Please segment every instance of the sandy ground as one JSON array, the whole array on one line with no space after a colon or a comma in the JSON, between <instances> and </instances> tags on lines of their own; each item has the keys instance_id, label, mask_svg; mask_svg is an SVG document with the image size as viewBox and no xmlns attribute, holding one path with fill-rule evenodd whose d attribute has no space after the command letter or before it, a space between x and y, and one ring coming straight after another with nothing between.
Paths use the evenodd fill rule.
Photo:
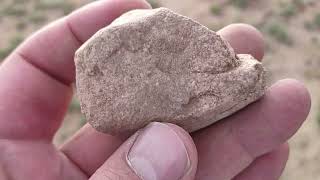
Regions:
<instances>
[{"instance_id":1,"label":"sandy ground","mask_svg":"<svg viewBox=\"0 0 320 180\"><path fill-rule=\"evenodd\" d=\"M319 95L320 85L320 28L317 30L308 30L305 25L313 19L316 13L319 13L320 5L320 1L314 0L303 0L307 5L295 12L290 19L279 15L283 11L281 7L284 4L293 2L290 0L275 0L265 1L261 0L251 1L249 7L245 9L237 8L227 0L184 0L183 3L179 0L159 0L160 4L171 9L194 19L214 30L218 30L222 27L231 23L248 23L254 25L263 32L266 40L267 48L264 64L268 68L272 75L272 82L286 78L295 78L305 83L311 93L312 99L312 109L307 121L296 135L290 140L291 150L290 159L284 174L281 180L311 180L320 179L320 141L318 141L320 134L320 109L319 105L320 99ZM23 29L18 28L18 23L25 21L30 14L36 12L32 10L32 5L28 4L29 11L23 17L16 17L0 15L0 50L6 48L10 40L18 35L25 37L29 35L37 29L52 20L64 15L64 13L56 9L47 10L40 12L47 18L39 23L30 24ZM54 140L56 144L60 144L83 125L83 118L80 113L76 101L74 101L62 127ZM268 26L273 23L279 24L286 29L288 35L292 40L292 44L288 45L277 41L268 31ZM210 12L213 2L220 8L221 12L219 15L214 15ZM70 0L64 2L72 2L75 8L91 0ZM11 0L0 0L0 10L8 4ZM34 1L28 0L29 3Z\"/></svg>"}]
</instances>

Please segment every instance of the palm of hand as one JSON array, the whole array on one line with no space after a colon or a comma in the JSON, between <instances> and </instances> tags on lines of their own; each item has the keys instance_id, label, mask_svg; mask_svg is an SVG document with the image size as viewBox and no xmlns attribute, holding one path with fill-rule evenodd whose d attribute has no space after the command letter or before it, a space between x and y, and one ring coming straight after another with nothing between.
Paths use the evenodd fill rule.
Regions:
<instances>
[{"instance_id":1,"label":"palm of hand","mask_svg":"<svg viewBox=\"0 0 320 180\"><path fill-rule=\"evenodd\" d=\"M72 89L71 84L74 79L74 74L73 54L78 47L96 31L110 23L113 19L129 9L149 7L142 1L138 0L130 1L109 1L97 1L89 6L85 7L65 18L52 24L30 38L8 57L0 69L0 97L2 101L0 105L0 178L5 180L40 179L54 180L59 179L88 179L111 155L120 145L123 141L121 138L103 134L97 132L87 125L82 128L73 138L58 149L52 144L52 138L60 125L69 102L72 96ZM263 172L268 175L264 179L275 179L279 178L288 156L288 149L286 142L290 136L294 134L307 116L310 106L310 98L305 88L299 83L293 80L284 80L272 86L263 99L251 105L239 113L203 130L192 134L193 140L197 148L199 160L195 165L199 169L194 173L195 179L210 179L214 177L219 180L230 179L256 179ZM233 25L218 31L234 48L237 53L251 53L258 59L263 57L263 47L261 37L253 28L243 25Z\"/></svg>"}]
</instances>

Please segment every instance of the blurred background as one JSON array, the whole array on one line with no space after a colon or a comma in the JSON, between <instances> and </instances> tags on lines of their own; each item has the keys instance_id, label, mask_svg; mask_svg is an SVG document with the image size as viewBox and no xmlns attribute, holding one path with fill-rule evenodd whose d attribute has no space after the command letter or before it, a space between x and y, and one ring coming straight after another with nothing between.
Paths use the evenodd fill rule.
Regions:
<instances>
[{"instance_id":1,"label":"blurred background","mask_svg":"<svg viewBox=\"0 0 320 180\"><path fill-rule=\"evenodd\" d=\"M291 141L291 150L290 159L284 174L281 180L311 180L320 179L320 135L320 57L320 0L314 0L198 0L176 0L149 0L153 7L157 7L164 6L182 14L191 17L215 31L231 23L248 23L258 28L264 35L266 42L266 55L263 62L272 75L272 82L285 78L295 78L305 83L311 93L313 102L312 109L307 121L299 132ZM90 2L90 0L0 0L0 62L21 42L28 36L41 27L83 5ZM81 115L79 104L75 96L71 104L63 125L59 132L55 138L55 143L60 144L71 135L85 123L85 118Z\"/></svg>"}]
</instances>

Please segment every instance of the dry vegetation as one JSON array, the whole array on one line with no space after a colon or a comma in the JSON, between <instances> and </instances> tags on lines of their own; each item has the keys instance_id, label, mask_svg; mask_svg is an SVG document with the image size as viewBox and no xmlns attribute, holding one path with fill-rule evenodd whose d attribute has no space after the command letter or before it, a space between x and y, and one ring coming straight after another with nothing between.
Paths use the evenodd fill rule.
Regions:
<instances>
[{"instance_id":1,"label":"dry vegetation","mask_svg":"<svg viewBox=\"0 0 320 180\"><path fill-rule=\"evenodd\" d=\"M320 136L320 108L319 104L320 80L320 1L316 0L271 0L269 1L259 0L186 0L182 4L180 0L149 0L153 7L165 6L185 15L189 16L206 25L213 30L217 30L226 25L232 23L239 22L252 24L263 32L266 40L266 54L264 62L269 69L272 75L272 82L284 78L295 78L305 83L311 92L313 101L312 111L307 122L291 142L292 149L291 156L286 172L283 177L283 180L311 180L320 178L320 141L317 140ZM0 5L0 60L2 60L26 37L39 28L51 21L66 14L85 3L89 2L89 0L1 0ZM84 119L80 112L79 104L75 98L70 106L66 121L56 137L56 143L61 143L85 123Z\"/></svg>"}]
</instances>

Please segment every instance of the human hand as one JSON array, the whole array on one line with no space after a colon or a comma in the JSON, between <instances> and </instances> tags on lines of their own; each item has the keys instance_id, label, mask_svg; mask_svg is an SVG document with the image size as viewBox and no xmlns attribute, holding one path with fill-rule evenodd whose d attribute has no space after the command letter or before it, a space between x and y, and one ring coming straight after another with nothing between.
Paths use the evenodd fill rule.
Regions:
<instances>
[{"instance_id":1,"label":"human hand","mask_svg":"<svg viewBox=\"0 0 320 180\"><path fill-rule=\"evenodd\" d=\"M310 108L310 96L302 84L294 80L283 80L273 85L262 99L254 103L237 113L211 126L190 135L180 128L172 124L152 123L126 140L122 137L117 137L96 132L91 126L86 125L72 138L58 149L52 143L52 139L61 123L73 93L71 85L75 78L75 68L73 58L75 50L99 29L107 25L114 19L125 11L136 8L150 8L141 0L102 0L93 3L46 27L32 36L13 52L0 67L0 180L23 180L28 179L39 180L90 179L94 180L113 179L139 179L139 176L146 180L152 179L163 180L188 179L245 180L269 180L278 179L285 165L288 155L288 146L286 142L297 130L306 118ZM219 31L220 35L228 41L237 53L248 53L261 60L263 56L263 43L261 35L252 27L245 25L231 25Z\"/></svg>"}]
</instances>

